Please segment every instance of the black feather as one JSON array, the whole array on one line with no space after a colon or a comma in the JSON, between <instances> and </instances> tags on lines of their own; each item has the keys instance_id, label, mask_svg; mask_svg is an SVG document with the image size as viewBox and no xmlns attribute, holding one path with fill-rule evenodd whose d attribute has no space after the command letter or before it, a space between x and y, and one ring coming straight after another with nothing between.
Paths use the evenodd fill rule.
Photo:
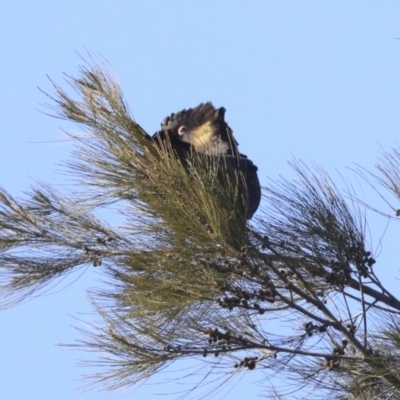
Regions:
<instances>
[{"instance_id":1,"label":"black feather","mask_svg":"<svg viewBox=\"0 0 400 400\"><path fill-rule=\"evenodd\" d=\"M242 173L245 184L240 185L240 191L246 191L245 196L247 200L247 219L251 219L260 204L261 195L261 191L257 173L257 168L252 161L238 151L238 144L233 135L233 132L225 121L225 110L223 107L216 109L211 102L199 104L197 107L183 110L177 113L174 113L164 119L161 124L161 130L155 133L152 138L159 144L167 140L179 158L183 160L188 159L192 151L203 154L209 157L209 163L214 162L217 158L220 162L222 156L226 167L225 171L225 179L232 179L234 175L238 172Z\"/></svg>"}]
</instances>

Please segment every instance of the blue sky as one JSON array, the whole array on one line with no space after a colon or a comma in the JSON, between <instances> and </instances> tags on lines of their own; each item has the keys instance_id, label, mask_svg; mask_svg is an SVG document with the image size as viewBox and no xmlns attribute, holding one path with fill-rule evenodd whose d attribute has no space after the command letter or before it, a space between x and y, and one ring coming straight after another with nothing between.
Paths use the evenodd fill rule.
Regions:
<instances>
[{"instance_id":1,"label":"blue sky","mask_svg":"<svg viewBox=\"0 0 400 400\"><path fill-rule=\"evenodd\" d=\"M74 74L81 61L75 52L101 54L110 62L135 118L149 133L153 133L166 115L208 100L227 109L226 118L236 135L242 153L249 155L258 166L261 182L265 184L281 175L293 177L287 163L294 156L307 162L316 161L332 174L337 170L346 178L353 175L348 168L355 163L372 170L382 150L398 145L400 98L400 31L399 21L400 5L399 1L289 1L273 0L227 1L133 1L17 0L1 2L0 33L2 91L0 95L1 134L0 157L0 184L15 195L19 195L37 178L62 186L64 177L55 173L57 163L66 159L72 147L62 131L79 129L67 123L48 117L36 110L47 100L36 86L51 93L52 88L46 74L58 83L63 82L63 73ZM79 334L70 326L80 324L72 317L93 318L84 290L95 285L101 276L89 270L75 282L79 274L51 289L47 295L0 313L2 343L0 349L1 397L8 400L31 399L98 399L101 393L95 390L78 395L71 389L80 385L79 377L88 370L76 366L76 360L86 355L58 347L56 343L72 343ZM398 266L394 261L396 226L391 224L383 242L379 260L385 265L381 278L390 282L398 273ZM141 387L127 398L156 399L156 393L177 392L183 389L175 383L165 386L162 375L152 381L159 385ZM224 399L232 399L244 392L249 399L260 391L252 384L262 376L248 373ZM370 239L376 249L387 222L374 221ZM108 394L107 399L120 399L126 392ZM367 199L370 194L367 187L363 193ZM177 398L172 395L160 397L166 399Z\"/></svg>"}]
</instances>

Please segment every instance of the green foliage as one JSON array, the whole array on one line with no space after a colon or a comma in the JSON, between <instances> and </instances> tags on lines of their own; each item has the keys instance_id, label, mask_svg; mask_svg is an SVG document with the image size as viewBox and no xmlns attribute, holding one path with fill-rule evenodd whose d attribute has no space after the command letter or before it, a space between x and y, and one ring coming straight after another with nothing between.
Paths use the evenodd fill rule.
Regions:
<instances>
[{"instance_id":1,"label":"green foliage","mask_svg":"<svg viewBox=\"0 0 400 400\"><path fill-rule=\"evenodd\" d=\"M400 399L399 357L400 339L398 320L400 301L383 286L375 273L375 258L366 242L367 219L355 201L349 204L329 177L319 168L310 168L298 161L292 164L298 180L292 182L283 178L265 188L263 210L255 223L246 225L246 200L243 196L244 179L224 157L202 155L194 152L184 164L173 156L171 143L157 143L133 120L118 85L106 70L91 59L91 64L80 67L78 78L67 76L68 82L77 95L77 100L55 83L51 109L56 117L76 122L85 129L85 135L69 135L77 143L72 158L63 165L73 179L73 190L58 192L48 184L38 183L19 200L4 189L0 190L0 293L3 306L10 306L40 291L53 280L78 268L97 267L104 273L108 286L89 291L93 305L104 322L81 331L82 336L74 346L99 353L99 373L88 377L90 383L98 383L111 390L140 382L175 360L196 357L206 364L206 377L215 367L224 368L227 376L255 370L271 376L278 372L284 384L282 396L300 388L305 396L311 391L314 398ZM378 180L398 198L399 152L394 151L378 169L382 175ZM97 215L112 204L119 208L123 223L111 225ZM263 386L277 397L276 388L267 383ZM286 328L278 331L276 321Z\"/></svg>"}]
</instances>

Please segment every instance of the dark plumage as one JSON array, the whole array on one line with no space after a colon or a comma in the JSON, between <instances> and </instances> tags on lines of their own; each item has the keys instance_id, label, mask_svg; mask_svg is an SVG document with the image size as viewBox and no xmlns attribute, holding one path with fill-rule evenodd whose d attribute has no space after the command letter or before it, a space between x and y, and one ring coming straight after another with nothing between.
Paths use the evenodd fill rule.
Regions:
<instances>
[{"instance_id":1,"label":"dark plumage","mask_svg":"<svg viewBox=\"0 0 400 400\"><path fill-rule=\"evenodd\" d=\"M170 116L165 118L161 124L161 130L155 133L152 138L159 143L168 139L177 156L182 159L187 159L192 150L198 153L205 154L211 158L210 163L217 157L223 157L229 171L235 172L240 171L243 175L247 188L247 219L251 219L259 206L261 195L261 191L257 173L257 168L252 161L238 151L238 144L233 136L233 132L225 121L225 109L222 107L217 109L209 102L202 103L196 107L171 114ZM246 190L246 187L241 186L241 190Z\"/></svg>"}]
</instances>

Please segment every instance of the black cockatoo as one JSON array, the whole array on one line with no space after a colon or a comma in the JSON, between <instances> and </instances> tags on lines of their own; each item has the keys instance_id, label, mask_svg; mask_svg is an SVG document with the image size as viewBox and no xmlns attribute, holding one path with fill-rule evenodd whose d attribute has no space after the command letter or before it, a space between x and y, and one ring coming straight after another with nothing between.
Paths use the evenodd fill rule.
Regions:
<instances>
[{"instance_id":1,"label":"black cockatoo","mask_svg":"<svg viewBox=\"0 0 400 400\"><path fill-rule=\"evenodd\" d=\"M210 102L199 104L197 107L180 111L165 118L161 124L161 130L157 132L153 135L152 139L159 143L168 139L172 148L180 159L187 159L192 151L204 154L213 162L217 157L220 162L222 158L230 172L243 174L243 179L246 185L240 185L240 190L247 190L245 197L247 200L247 219L251 219L260 204L261 191L257 173L257 168L252 161L238 151L238 144L233 136L233 132L225 121L225 109L221 107L217 109Z\"/></svg>"}]
</instances>

